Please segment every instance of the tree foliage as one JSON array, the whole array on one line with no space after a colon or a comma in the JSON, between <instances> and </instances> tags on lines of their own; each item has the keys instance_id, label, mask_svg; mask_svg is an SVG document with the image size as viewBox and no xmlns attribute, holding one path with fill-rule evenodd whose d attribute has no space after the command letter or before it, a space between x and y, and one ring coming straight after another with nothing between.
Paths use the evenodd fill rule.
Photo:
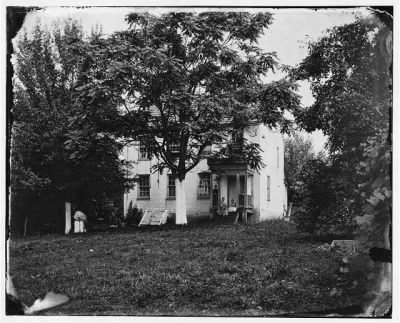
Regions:
<instances>
[{"instance_id":1,"label":"tree foliage","mask_svg":"<svg viewBox=\"0 0 400 323\"><path fill-rule=\"evenodd\" d=\"M161 159L156 168L169 168L182 177L201 160L204 149L211 144L228 140L232 131L239 131L248 127L251 122L262 119L266 124L273 126L286 123L282 112L286 109L296 109L298 105L298 98L293 92L294 84L283 80L265 86L259 78L277 66L274 53L263 53L256 45L256 40L272 21L271 14L225 13L168 13L158 17L147 14L132 13L126 17L131 29L113 35L105 48L99 49L96 53L103 52L110 63L107 75L81 88L82 94L95 102L102 99L103 95L111 93L115 102L125 108L124 120L128 126L126 135L134 139L146 137L153 154ZM168 148L170 142L180 142L178 159Z\"/></svg>"},{"instance_id":2,"label":"tree foliage","mask_svg":"<svg viewBox=\"0 0 400 323\"><path fill-rule=\"evenodd\" d=\"M292 218L298 229L305 232L324 234L324 233L351 234L355 228L354 223L354 212L356 202L349 197L346 183L341 177L341 169L336 167L332 163L330 159L322 154L318 155L306 160L298 175L293 196L294 210Z\"/></svg>"},{"instance_id":3,"label":"tree foliage","mask_svg":"<svg viewBox=\"0 0 400 323\"><path fill-rule=\"evenodd\" d=\"M379 40L383 26L373 19L358 19L353 23L328 30L327 35L309 45L309 54L294 71L293 76L298 79L307 79L311 82L311 86L315 100L314 104L298 113L296 117L297 122L305 129L309 131L321 129L328 138L328 146L334 168L341 169L336 180L342 182L343 186L347 187L347 201L358 201L350 207L361 206L364 199L359 193L358 189L363 180L357 170L360 162L364 162L366 154L364 149L369 140L374 141L380 135L387 139L390 121L389 109L391 97L391 92L386 83L390 73L384 65L379 47ZM362 212L360 208L356 212Z\"/></svg>"},{"instance_id":4,"label":"tree foliage","mask_svg":"<svg viewBox=\"0 0 400 323\"><path fill-rule=\"evenodd\" d=\"M75 88L82 80L83 73L87 68L84 48L96 39L95 33L86 39L81 27L76 21L69 20L54 26L51 33L38 22L30 35L25 31L16 42L14 90L14 99L12 139L11 181L14 202L26 194L32 197L29 203L35 203L35 199L41 198L40 203L49 203L53 199L53 204L62 203L66 200L82 203L86 203L96 196L104 194L112 194L123 191L126 172L124 165L119 161L119 153L122 147L115 139L112 133L106 131L100 122L104 118L99 114L94 118L76 98ZM29 208L33 205L26 205L25 213ZM26 204L22 199L18 204ZM17 212L13 212L14 217L18 216Z\"/></svg>"},{"instance_id":5,"label":"tree foliage","mask_svg":"<svg viewBox=\"0 0 400 323\"><path fill-rule=\"evenodd\" d=\"M262 122L270 126L281 126L284 131L290 127L290 122L284 118L284 110L295 111L299 105L299 97L294 93L295 83L285 80L264 84L261 78L278 67L275 53L264 53L257 45L257 39L272 22L272 15L268 13L253 14L237 12L206 12L197 14L186 12L171 12L159 16L143 13L130 13L126 19L130 26L127 31L117 32L94 51L92 57L98 56L109 65L105 75L91 79L89 83L80 88L82 100L87 101L89 105L102 101L106 97L123 108L120 118L121 135L130 140L143 140L147 142L152 155L159 159L153 170L169 169L178 176L179 181L205 157L204 150L212 144L231 144L231 134L244 131L255 122ZM259 166L260 148L243 141L241 157L251 161L254 167ZM171 151L170 146L179 143L178 151ZM233 149L227 149L227 153L234 153Z\"/></svg>"},{"instance_id":6,"label":"tree foliage","mask_svg":"<svg viewBox=\"0 0 400 323\"><path fill-rule=\"evenodd\" d=\"M340 166L341 164L335 162L330 156L326 156L325 152L314 153L311 140L305 139L297 133L285 140L285 176L288 192L288 201L293 203L293 210L292 219L299 230L318 234L330 233L351 234L354 229L354 225L353 220L355 211L359 205L353 197L354 193L349 189L348 184L350 180Z\"/></svg>"},{"instance_id":7,"label":"tree foliage","mask_svg":"<svg viewBox=\"0 0 400 323\"><path fill-rule=\"evenodd\" d=\"M309 54L296 69L296 78L310 80L315 103L297 115L297 120L306 130L311 131L321 129L328 138L328 142L331 154L344 154L352 152L358 160L361 155L359 150L354 151L369 135L373 135L377 129L388 126L389 117L386 107L387 102L390 98L390 90L385 86L389 71L382 67L379 53L376 48L377 26L373 21L358 20L353 23L328 30L328 35L309 45Z\"/></svg>"},{"instance_id":8,"label":"tree foliage","mask_svg":"<svg viewBox=\"0 0 400 323\"><path fill-rule=\"evenodd\" d=\"M300 174L303 169L307 164L308 161L314 158L314 154L313 147L311 139L302 137L299 133L294 133L291 137L284 139L285 153L285 181L287 186L288 194L288 202L298 201L296 194L299 190L298 183L300 179Z\"/></svg>"},{"instance_id":9,"label":"tree foliage","mask_svg":"<svg viewBox=\"0 0 400 323\"><path fill-rule=\"evenodd\" d=\"M348 201L355 201L355 219L359 227L361 250L367 251L372 245L391 249L390 237L392 196L391 181L391 112L392 86L391 82L392 56L392 24L385 24L372 16L362 20L358 19L353 23L331 29L325 36L309 45L309 54L295 70L293 76L298 79L309 79L316 102L297 115L297 121L307 130L321 129L327 137L334 166L341 170L336 176L347 190ZM389 309L387 300L390 295L391 274L388 264L381 265L377 264L371 274L376 274L377 285L371 285L371 295L377 295L367 311L374 315L382 315ZM346 200L338 200L344 205ZM391 19L386 15L385 20Z\"/></svg>"}]
</instances>

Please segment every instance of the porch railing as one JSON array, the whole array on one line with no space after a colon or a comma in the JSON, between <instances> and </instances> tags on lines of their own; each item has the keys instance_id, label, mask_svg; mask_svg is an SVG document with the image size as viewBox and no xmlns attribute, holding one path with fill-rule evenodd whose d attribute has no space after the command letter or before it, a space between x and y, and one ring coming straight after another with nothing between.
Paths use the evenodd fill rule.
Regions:
<instances>
[{"instance_id":1,"label":"porch railing","mask_svg":"<svg viewBox=\"0 0 400 323\"><path fill-rule=\"evenodd\" d=\"M239 203L238 207L240 208L244 208L245 206L245 193L244 195L243 193L239 195ZM253 197L252 195L247 195L247 207L250 208L254 208ZM217 209L219 205L218 202L218 196L217 194L213 194L212 203L214 209Z\"/></svg>"},{"instance_id":2,"label":"porch railing","mask_svg":"<svg viewBox=\"0 0 400 323\"><path fill-rule=\"evenodd\" d=\"M248 208L252 208L254 207L253 200L253 196L251 195L247 195L247 206ZM239 197L239 207L241 207L241 208L245 207L245 194L240 194Z\"/></svg>"}]
</instances>

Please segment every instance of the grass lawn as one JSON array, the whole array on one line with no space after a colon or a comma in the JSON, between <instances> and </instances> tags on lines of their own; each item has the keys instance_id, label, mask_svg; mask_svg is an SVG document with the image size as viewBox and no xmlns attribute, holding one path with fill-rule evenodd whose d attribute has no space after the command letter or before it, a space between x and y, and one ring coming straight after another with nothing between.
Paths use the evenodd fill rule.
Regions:
<instances>
[{"instance_id":1,"label":"grass lawn","mask_svg":"<svg viewBox=\"0 0 400 323\"><path fill-rule=\"evenodd\" d=\"M12 239L10 243L10 271L15 285L22 300L30 305L34 300L50 290L68 295L71 302L57 308L47 311L46 315L165 315L206 316L256 316L277 314L285 312L306 312L359 304L361 295L365 292L364 276L358 271L353 271L342 278L337 273L340 253L315 249L322 244L296 239L297 235L290 223L279 221L269 221L254 225L217 226L210 224L196 225L178 228L172 227L161 227L145 229L129 229L111 232L64 235L51 235ZM343 291L332 296L334 288Z\"/></svg>"}]
</instances>

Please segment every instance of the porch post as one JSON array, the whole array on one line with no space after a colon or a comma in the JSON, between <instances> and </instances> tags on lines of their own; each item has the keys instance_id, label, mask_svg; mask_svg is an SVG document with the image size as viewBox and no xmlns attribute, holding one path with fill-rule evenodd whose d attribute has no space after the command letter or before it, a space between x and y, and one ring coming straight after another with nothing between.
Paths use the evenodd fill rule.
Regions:
<instances>
[{"instance_id":1,"label":"porch post","mask_svg":"<svg viewBox=\"0 0 400 323\"><path fill-rule=\"evenodd\" d=\"M221 175L222 174L218 173L218 178L216 182L217 182L218 189L217 192L218 192L217 197L217 208L221 207L220 206L221 196L221 188L222 190L221 183Z\"/></svg>"},{"instance_id":2,"label":"porch post","mask_svg":"<svg viewBox=\"0 0 400 323\"><path fill-rule=\"evenodd\" d=\"M237 207L239 206L240 192L240 175L239 171L236 175L236 182L237 198Z\"/></svg>"},{"instance_id":3,"label":"porch post","mask_svg":"<svg viewBox=\"0 0 400 323\"><path fill-rule=\"evenodd\" d=\"M243 220L246 225L247 223L247 217L248 199L248 173L246 169L245 173L244 198L244 212L242 213L243 215Z\"/></svg>"},{"instance_id":4,"label":"porch post","mask_svg":"<svg viewBox=\"0 0 400 323\"><path fill-rule=\"evenodd\" d=\"M236 182L237 198L236 206L237 208L237 214L240 215L239 212L240 202L239 204L240 198L240 172L237 172L236 177Z\"/></svg>"},{"instance_id":5,"label":"porch post","mask_svg":"<svg viewBox=\"0 0 400 323\"><path fill-rule=\"evenodd\" d=\"M65 202L65 234L69 234L71 230L71 202Z\"/></svg>"},{"instance_id":6,"label":"porch post","mask_svg":"<svg viewBox=\"0 0 400 323\"><path fill-rule=\"evenodd\" d=\"M209 191L210 197L210 218L213 219L214 217L214 210L213 206L214 192L213 178L213 174L211 172L210 177L210 193Z\"/></svg>"}]
</instances>

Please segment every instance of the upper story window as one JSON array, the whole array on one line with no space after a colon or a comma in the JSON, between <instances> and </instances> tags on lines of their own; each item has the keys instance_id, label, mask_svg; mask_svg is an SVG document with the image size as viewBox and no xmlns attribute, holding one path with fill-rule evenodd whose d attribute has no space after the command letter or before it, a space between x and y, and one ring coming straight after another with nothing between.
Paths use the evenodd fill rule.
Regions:
<instances>
[{"instance_id":1,"label":"upper story window","mask_svg":"<svg viewBox=\"0 0 400 323\"><path fill-rule=\"evenodd\" d=\"M138 183L138 199L150 199L150 175L138 175L139 178Z\"/></svg>"},{"instance_id":2,"label":"upper story window","mask_svg":"<svg viewBox=\"0 0 400 323\"><path fill-rule=\"evenodd\" d=\"M174 175L168 175L168 179L167 194L167 198L172 199L174 199L176 196L176 187L175 182L176 176Z\"/></svg>"},{"instance_id":3,"label":"upper story window","mask_svg":"<svg viewBox=\"0 0 400 323\"><path fill-rule=\"evenodd\" d=\"M241 144L243 142L244 138L244 132L243 130L240 130L232 132L231 139L232 137L232 142L234 143Z\"/></svg>"},{"instance_id":4,"label":"upper story window","mask_svg":"<svg viewBox=\"0 0 400 323\"><path fill-rule=\"evenodd\" d=\"M171 153L176 153L180 152L180 144L178 140L170 140L168 143L168 148Z\"/></svg>"},{"instance_id":5,"label":"upper story window","mask_svg":"<svg viewBox=\"0 0 400 323\"><path fill-rule=\"evenodd\" d=\"M237 130L239 131L232 132L231 138L232 146L232 152L240 153L242 151L244 143L244 132L241 130Z\"/></svg>"},{"instance_id":6,"label":"upper story window","mask_svg":"<svg viewBox=\"0 0 400 323\"><path fill-rule=\"evenodd\" d=\"M279 168L279 158L280 160L279 151L279 147L276 148L277 152L277 168Z\"/></svg>"},{"instance_id":7,"label":"upper story window","mask_svg":"<svg viewBox=\"0 0 400 323\"><path fill-rule=\"evenodd\" d=\"M202 156L209 156L212 152L212 145L209 145L205 147L202 153Z\"/></svg>"},{"instance_id":8,"label":"upper story window","mask_svg":"<svg viewBox=\"0 0 400 323\"><path fill-rule=\"evenodd\" d=\"M211 187L210 178L210 174L206 173L201 173L200 175L199 173L199 178L198 195L198 199L209 199L210 197L210 185Z\"/></svg>"},{"instance_id":9,"label":"upper story window","mask_svg":"<svg viewBox=\"0 0 400 323\"><path fill-rule=\"evenodd\" d=\"M150 158L149 144L148 142L144 140L140 140L139 145L139 160L149 160Z\"/></svg>"}]
</instances>

